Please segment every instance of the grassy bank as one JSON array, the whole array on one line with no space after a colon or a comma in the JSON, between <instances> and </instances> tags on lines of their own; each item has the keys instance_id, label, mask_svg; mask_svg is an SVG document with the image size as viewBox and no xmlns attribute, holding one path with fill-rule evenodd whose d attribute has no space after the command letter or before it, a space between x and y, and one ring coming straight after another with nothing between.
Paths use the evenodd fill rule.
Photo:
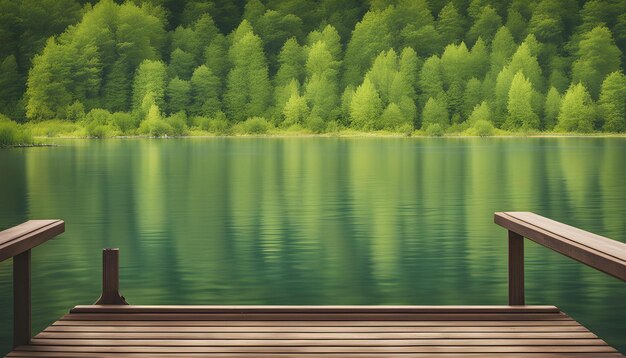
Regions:
<instances>
[{"instance_id":1,"label":"grassy bank","mask_svg":"<svg viewBox=\"0 0 626 358\"><path fill-rule=\"evenodd\" d=\"M118 121L84 121L72 122L64 120L53 120L20 124L12 121L5 117L0 117L0 147L35 145L35 138L97 138L184 137L243 136L295 137L323 136L330 137L485 137L493 136L502 137L526 137L601 136L605 137L612 136L625 137L625 133L572 133L532 131L522 132L512 132L499 129L485 121L478 121L472 125L466 123L444 129L436 125L423 129L415 130L408 128L391 131L387 130L369 131L358 130L344 126L337 122L329 122L316 126L295 124L289 127L277 126L263 118L257 117L231 125L226 120L197 118L189 124L185 121L170 117L156 121L143 121L140 126L124 122L129 118L118 118Z\"/></svg>"},{"instance_id":2,"label":"grassy bank","mask_svg":"<svg viewBox=\"0 0 626 358\"><path fill-rule=\"evenodd\" d=\"M1 115L0 116L0 147L21 146L26 146L34 144L33 136L29 128L23 125L16 123Z\"/></svg>"}]
</instances>

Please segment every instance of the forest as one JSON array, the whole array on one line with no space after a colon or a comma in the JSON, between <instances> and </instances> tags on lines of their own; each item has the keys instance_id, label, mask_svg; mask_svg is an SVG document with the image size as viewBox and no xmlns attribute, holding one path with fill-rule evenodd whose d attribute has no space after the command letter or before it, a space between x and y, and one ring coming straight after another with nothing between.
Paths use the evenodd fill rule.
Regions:
<instances>
[{"instance_id":1,"label":"forest","mask_svg":"<svg viewBox=\"0 0 626 358\"><path fill-rule=\"evenodd\" d=\"M617 133L626 131L626 81L623 55L626 50L626 1L614 0L318 0L179 1L173 0L112 1L42 0L0 0L0 143L14 136L24 143L31 135L99 137L135 135L160 136L257 133L331 133L343 131L436 135L452 134L471 135L554 133Z\"/></svg>"}]
</instances>

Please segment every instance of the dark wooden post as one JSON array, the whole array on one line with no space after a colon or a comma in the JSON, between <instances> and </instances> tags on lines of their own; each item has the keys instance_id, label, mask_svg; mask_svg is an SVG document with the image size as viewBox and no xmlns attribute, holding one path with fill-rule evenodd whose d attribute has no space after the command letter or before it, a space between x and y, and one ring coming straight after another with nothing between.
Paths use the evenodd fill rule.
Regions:
<instances>
[{"instance_id":1,"label":"dark wooden post","mask_svg":"<svg viewBox=\"0 0 626 358\"><path fill-rule=\"evenodd\" d=\"M109 248L107 249L103 249L102 294L95 304L98 305L128 305L124 297L119 294L119 248Z\"/></svg>"},{"instance_id":2,"label":"dark wooden post","mask_svg":"<svg viewBox=\"0 0 626 358\"><path fill-rule=\"evenodd\" d=\"M524 238L523 236L512 231L508 231L509 245L509 256L508 260L509 280L509 305L525 305L524 282Z\"/></svg>"},{"instance_id":3,"label":"dark wooden post","mask_svg":"<svg viewBox=\"0 0 626 358\"><path fill-rule=\"evenodd\" d=\"M31 250L27 250L13 257L13 296L14 312L13 347L28 344L31 337Z\"/></svg>"}]
</instances>

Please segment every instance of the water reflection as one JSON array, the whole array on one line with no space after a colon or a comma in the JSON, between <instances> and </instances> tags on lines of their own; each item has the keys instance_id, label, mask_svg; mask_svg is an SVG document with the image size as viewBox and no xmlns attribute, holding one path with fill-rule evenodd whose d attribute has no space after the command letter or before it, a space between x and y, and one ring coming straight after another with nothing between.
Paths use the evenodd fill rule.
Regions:
<instances>
[{"instance_id":1,"label":"water reflection","mask_svg":"<svg viewBox=\"0 0 626 358\"><path fill-rule=\"evenodd\" d=\"M617 138L489 139L389 139L289 138L285 139L217 138L213 139L151 140L63 141L61 147L0 150L0 223L3 228L30 218L61 218L67 221L67 234L33 252L33 309L34 331L38 331L76 304L89 304L99 296L101 247L120 247L123 295L133 304L506 304L506 233L491 222L494 210L531 210L617 239L626 240L626 169L623 164L626 140ZM626 289L622 283L533 244L527 244L527 301L531 304L556 304L611 343L626 351L626 303L623 299ZM0 263L0 353L10 346L10 262Z\"/></svg>"}]
</instances>

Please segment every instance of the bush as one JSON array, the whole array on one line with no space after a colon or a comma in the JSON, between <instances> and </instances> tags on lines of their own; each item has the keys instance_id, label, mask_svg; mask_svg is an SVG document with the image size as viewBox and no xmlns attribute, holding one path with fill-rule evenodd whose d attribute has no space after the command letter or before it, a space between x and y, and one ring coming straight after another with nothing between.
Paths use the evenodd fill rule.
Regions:
<instances>
[{"instance_id":1,"label":"bush","mask_svg":"<svg viewBox=\"0 0 626 358\"><path fill-rule=\"evenodd\" d=\"M149 119L142 122L138 130L139 134L144 134L153 137L160 137L168 135L174 132L173 131L172 127L165 121L161 119Z\"/></svg>"},{"instance_id":2,"label":"bush","mask_svg":"<svg viewBox=\"0 0 626 358\"><path fill-rule=\"evenodd\" d=\"M444 130L442 126L438 123L433 123L435 124L430 124L426 129L425 131L428 136L434 136L439 137L443 135L444 134Z\"/></svg>"},{"instance_id":3,"label":"bush","mask_svg":"<svg viewBox=\"0 0 626 358\"><path fill-rule=\"evenodd\" d=\"M30 130L34 136L56 137L61 135L70 136L82 136L86 135L82 127L78 124L66 121L60 120L50 120L34 123L27 123L26 125Z\"/></svg>"},{"instance_id":4,"label":"bush","mask_svg":"<svg viewBox=\"0 0 626 358\"><path fill-rule=\"evenodd\" d=\"M131 131L137 127L136 122L132 116L132 115L126 112L116 112L112 114L112 120L113 124L119 128L122 133L126 134L130 134Z\"/></svg>"},{"instance_id":5,"label":"bush","mask_svg":"<svg viewBox=\"0 0 626 358\"><path fill-rule=\"evenodd\" d=\"M339 131L340 130L340 126L338 122L339 121L334 120L333 121L329 121L326 126L326 132L331 133L335 133Z\"/></svg>"},{"instance_id":6,"label":"bush","mask_svg":"<svg viewBox=\"0 0 626 358\"><path fill-rule=\"evenodd\" d=\"M184 111L180 111L167 118L167 123L171 126L172 130L171 135L177 136L181 136L186 134L187 130L187 117Z\"/></svg>"},{"instance_id":7,"label":"bush","mask_svg":"<svg viewBox=\"0 0 626 358\"><path fill-rule=\"evenodd\" d=\"M307 119L306 123L306 127L309 129L314 133L319 134L324 132L326 128L326 124L323 119L318 116L312 116Z\"/></svg>"},{"instance_id":8,"label":"bush","mask_svg":"<svg viewBox=\"0 0 626 358\"><path fill-rule=\"evenodd\" d=\"M412 124L408 123L405 124L400 126L395 130L398 132L403 134L407 136L411 136L414 130L414 128Z\"/></svg>"},{"instance_id":9,"label":"bush","mask_svg":"<svg viewBox=\"0 0 626 358\"><path fill-rule=\"evenodd\" d=\"M240 133L251 134L262 134L266 133L271 129L271 125L265 118L261 117L251 117L245 121L240 123L236 125L236 131Z\"/></svg>"},{"instance_id":10,"label":"bush","mask_svg":"<svg viewBox=\"0 0 626 358\"><path fill-rule=\"evenodd\" d=\"M477 120L473 126L472 129L475 135L477 135L481 137L491 136L495 133L495 129L492 123L486 120Z\"/></svg>"},{"instance_id":11,"label":"bush","mask_svg":"<svg viewBox=\"0 0 626 358\"><path fill-rule=\"evenodd\" d=\"M75 122L83 120L85 117L85 113L83 104L79 101L75 101L73 104L66 107L66 118L71 121Z\"/></svg>"},{"instance_id":12,"label":"bush","mask_svg":"<svg viewBox=\"0 0 626 358\"><path fill-rule=\"evenodd\" d=\"M0 147L3 147L17 145L28 145L33 144L33 139L31 134L29 130L18 124L2 116L0 119Z\"/></svg>"}]
</instances>

